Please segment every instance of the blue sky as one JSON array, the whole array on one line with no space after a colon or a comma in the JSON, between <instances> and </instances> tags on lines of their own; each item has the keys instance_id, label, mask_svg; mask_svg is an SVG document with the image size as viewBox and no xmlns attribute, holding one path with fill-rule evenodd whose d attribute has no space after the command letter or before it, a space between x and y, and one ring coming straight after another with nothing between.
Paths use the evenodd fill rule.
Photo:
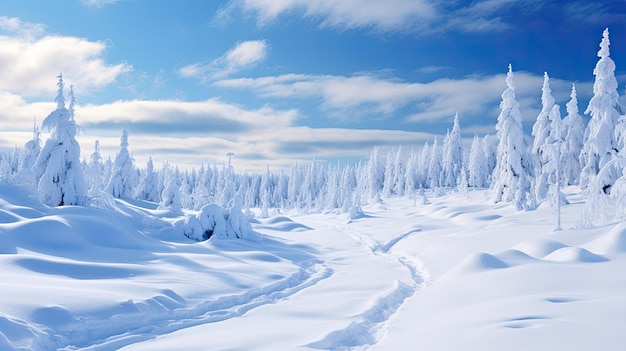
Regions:
<instances>
[{"instance_id":1,"label":"blue sky","mask_svg":"<svg viewBox=\"0 0 626 351\"><path fill-rule=\"evenodd\" d=\"M543 72L547 70L555 99L564 113L572 82L577 84L581 112L585 109L592 91L593 73L603 29L609 27L612 59L616 62L619 91L623 96L626 71L626 1L599 1L485 0L481 1L431 0L222 0L34 0L4 2L0 7L0 123L0 146L20 146L29 139L33 116L41 121L54 106L56 75L63 71L66 83L74 85L78 100L77 120L87 131L79 138L85 158L92 152L93 140L99 139L105 156L115 157L122 129L129 130L130 152L142 167L150 154L156 162L168 162L185 166L225 162L227 152L235 152L234 163L239 170L253 171L316 159L329 161L366 159L375 144L384 149L401 144L407 150L444 135L458 111L463 136L493 134L508 64L512 64L516 77L517 93L528 132L539 111Z\"/></svg>"}]
</instances>

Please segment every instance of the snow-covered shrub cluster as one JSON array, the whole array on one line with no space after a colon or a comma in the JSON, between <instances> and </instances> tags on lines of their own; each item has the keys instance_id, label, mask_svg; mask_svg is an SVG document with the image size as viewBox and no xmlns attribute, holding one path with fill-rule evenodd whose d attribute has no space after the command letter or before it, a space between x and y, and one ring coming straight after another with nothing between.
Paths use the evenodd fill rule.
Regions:
<instances>
[{"instance_id":1,"label":"snow-covered shrub cluster","mask_svg":"<svg viewBox=\"0 0 626 351\"><path fill-rule=\"evenodd\" d=\"M586 128L579 112L575 86L566 105L566 117L561 119L560 106L555 102L546 71L541 94L542 107L532 130L532 136L525 135L522 128L522 117L516 97L513 69L509 67L494 135L474 136L470 149L463 147L460 118L454 115L451 131L419 148L407 150L400 146L387 151L383 156L377 147L372 149L369 159L355 164L338 165L313 161L307 164L299 163L277 172L269 169L259 173L239 173L230 165L201 165L198 169L182 170L167 164L156 170L151 158L143 169L136 166L132 157L128 132L122 132L119 152L114 161L102 159L98 141L88 160L80 161L80 147L75 138L79 129L74 114L75 99L71 87L68 108L65 103L63 78L59 77L56 109L43 120L42 128L51 132L42 148L39 129L35 123L32 140L27 142L23 150L17 149L0 153L0 176L30 183L37 188L42 201L50 206L87 204L90 198L132 198L154 202L173 213L199 211L197 215L188 218L186 235L200 241L213 235L244 238L250 233L247 217L255 207L257 216L264 217L283 211L296 211L302 213L330 211L356 218L361 215L361 205L379 202L385 197L404 196L425 198L424 189L433 189L435 195L451 191L465 192L469 188L490 188L492 201L511 203L519 209L531 209L555 192L550 190L556 183L581 186L584 190L596 181L603 184L593 185L604 194L620 197L624 189L613 185L624 183L622 170L613 163L611 169L603 170L601 180L596 175L617 156L624 157L626 122L619 100L614 62L610 59L608 30L604 30L598 54L599 60L593 72L595 76L594 95L585 111L591 118Z\"/></svg>"}]
</instances>

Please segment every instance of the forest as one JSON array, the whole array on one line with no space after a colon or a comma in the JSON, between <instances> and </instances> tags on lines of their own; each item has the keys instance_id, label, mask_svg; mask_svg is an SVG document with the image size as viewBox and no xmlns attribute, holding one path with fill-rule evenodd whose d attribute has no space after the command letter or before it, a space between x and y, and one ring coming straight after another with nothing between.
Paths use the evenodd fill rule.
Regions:
<instances>
[{"instance_id":1,"label":"forest","mask_svg":"<svg viewBox=\"0 0 626 351\"><path fill-rule=\"evenodd\" d=\"M23 147L3 151L0 165L0 175L4 180L35 189L41 202L49 206L77 205L102 207L116 198L145 200L158 203L160 207L181 213L183 209L200 210L211 204L212 211L222 211L228 219L229 208L248 216L251 208L260 208L260 218L291 210L304 214L326 212L345 213L350 218L359 217L362 205L380 202L383 197L406 196L426 203L425 189L431 189L436 197L454 190L463 193L471 189L489 188L492 201L510 203L519 210L532 210L545 200L555 203L565 202L560 190L563 186L575 185L595 199L602 196L619 200L624 191L621 159L626 151L626 121L619 100L614 62L610 57L608 28L603 34L594 75L593 96L584 112L591 118L586 126L579 110L575 85L572 85L570 99L563 110L554 100L546 71L541 94L542 108L536 119L530 136L524 133L519 105L516 100L514 73L510 64L494 135L474 136L470 148L464 147L458 113L452 126L441 140L435 139L418 149L404 150L401 145L380 156L378 148L373 148L369 159L353 164L335 164L312 161L304 164L295 163L288 168L257 173L237 172L230 163L221 165L199 165L198 169L180 170L173 164L166 163L156 168L151 159L143 166L134 163L127 130L121 132L119 151L114 159L103 160L97 140L90 154L77 140L82 130L75 115L76 98L71 84L67 95L63 75L58 75L56 107L39 126L34 122L32 140L28 140ZM186 233L193 238L201 241L209 236ZM41 132L49 133L46 142L42 141Z\"/></svg>"}]
</instances>

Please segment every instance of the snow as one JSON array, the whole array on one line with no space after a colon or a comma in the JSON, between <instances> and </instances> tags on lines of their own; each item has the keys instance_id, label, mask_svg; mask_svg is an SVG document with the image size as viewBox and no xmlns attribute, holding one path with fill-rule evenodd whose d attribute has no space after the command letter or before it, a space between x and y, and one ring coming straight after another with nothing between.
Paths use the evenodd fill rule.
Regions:
<instances>
[{"instance_id":1,"label":"snow","mask_svg":"<svg viewBox=\"0 0 626 351\"><path fill-rule=\"evenodd\" d=\"M585 202L577 187L563 189L570 203L562 208L563 231L552 232L555 220L546 201L533 211L518 211L510 204L492 204L487 190L452 191L440 197L426 189L427 203L408 197L383 198L380 202L362 206L362 213L347 221L346 213L276 214L252 221L255 241L216 236L200 243L183 236L180 229L186 218L202 218L215 210L174 212L158 209L158 205L148 201L115 199L108 209L75 206L47 207L38 202L36 191L0 183L0 349L5 350L321 350L448 350L471 349L492 350L619 349L626 322L626 223L611 222L586 229L571 229Z\"/></svg>"}]
</instances>

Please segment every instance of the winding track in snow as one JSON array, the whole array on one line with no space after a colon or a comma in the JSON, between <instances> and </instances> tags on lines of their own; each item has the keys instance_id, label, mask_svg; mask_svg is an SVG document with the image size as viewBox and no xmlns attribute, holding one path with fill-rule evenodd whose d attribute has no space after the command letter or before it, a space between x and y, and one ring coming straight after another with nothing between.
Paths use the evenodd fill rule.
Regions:
<instances>
[{"instance_id":1,"label":"winding track in snow","mask_svg":"<svg viewBox=\"0 0 626 351\"><path fill-rule=\"evenodd\" d=\"M413 229L400 234L382 245L368 235L353 228L348 225L340 230L354 238L375 255L383 255L395 260L408 269L412 280L409 284L400 281L396 281L395 287L385 295L377 299L371 307L359 315L345 328L333 331L320 340L307 346L314 348L328 350L363 350L377 343L380 337L380 331L394 314L398 311L406 299L413 295L425 285L427 275L417 258L400 253L391 251L394 246L402 240L416 233L421 232L419 228Z\"/></svg>"},{"instance_id":2,"label":"winding track in snow","mask_svg":"<svg viewBox=\"0 0 626 351\"><path fill-rule=\"evenodd\" d=\"M183 329L203 324L214 323L241 316L251 310L261 306L276 303L318 283L334 274L333 270L322 263L310 261L302 264L300 269L296 273L285 279L264 288L252 290L240 295L223 296L213 301L206 301L195 306L170 309L158 314L151 315L141 312L115 316L119 318L103 320L84 320L80 323L72 323L62 330L55 331L48 330L46 335L37 341L35 349L78 350L115 350L139 342L145 341ZM181 298L170 291L171 299Z\"/></svg>"}]
</instances>

